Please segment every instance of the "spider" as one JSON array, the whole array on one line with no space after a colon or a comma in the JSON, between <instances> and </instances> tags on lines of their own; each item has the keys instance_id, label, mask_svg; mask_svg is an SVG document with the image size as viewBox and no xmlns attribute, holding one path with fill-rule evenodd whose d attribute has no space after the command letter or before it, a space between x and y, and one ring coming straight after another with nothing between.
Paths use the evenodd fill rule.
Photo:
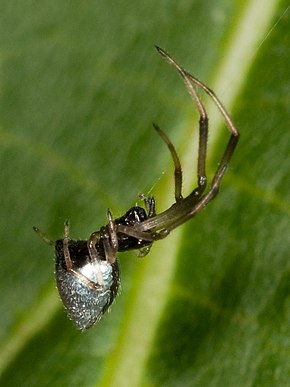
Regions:
<instances>
[{"instance_id":1,"label":"spider","mask_svg":"<svg viewBox=\"0 0 290 387\"><path fill-rule=\"evenodd\" d=\"M156 214L154 197L141 197L144 201L144 208L137 206L131 208L121 217L114 219L110 211L107 212L108 223L99 230L92 233L88 240L71 240L69 236L69 223L65 221L63 238L53 242L46 234L36 227L33 228L45 242L55 247L55 274L58 291L69 316L79 330L86 330L99 321L115 299L120 283L120 276L119 265L116 257L116 253L137 248L142 256L147 254L153 242L166 237L171 231L196 215L217 195L221 181L238 142L239 134L226 110L213 91L177 63L165 50L156 46L157 51L169 64L173 65L182 78L189 93L199 113L199 137L197 171L197 185L187 197L182 197L182 171L180 161L173 145L167 136L157 125L153 124L155 130L168 147L174 164L175 202L172 206L159 214ZM230 137L213 178L207 190L206 163L208 128L208 117L203 104L195 89L195 86L203 90L213 101L222 115L229 129Z\"/></svg>"}]
</instances>

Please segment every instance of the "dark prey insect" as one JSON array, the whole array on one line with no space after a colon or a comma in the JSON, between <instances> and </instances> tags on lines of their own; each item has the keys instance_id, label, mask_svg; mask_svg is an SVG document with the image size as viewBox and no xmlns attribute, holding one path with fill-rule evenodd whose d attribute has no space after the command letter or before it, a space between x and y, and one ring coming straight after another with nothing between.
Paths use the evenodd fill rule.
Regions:
<instances>
[{"instance_id":1,"label":"dark prey insect","mask_svg":"<svg viewBox=\"0 0 290 387\"><path fill-rule=\"evenodd\" d=\"M157 215L155 209L155 202L153 197L144 197L145 208L137 206L131 208L121 217L114 219L110 211L108 210L108 224L91 234L88 240L71 240L69 236L69 223L65 222L63 239L52 241L41 231L37 228L33 228L45 242L55 246L55 272L58 291L71 319L80 330L84 330L90 327L98 321L108 309L116 297L120 283L120 275L118 262L116 258L116 253L133 249L139 249L141 255L147 254L153 242L165 237L174 229L193 217L200 211L217 195L220 184L239 139L239 134L226 110L213 91L179 65L170 55L160 48L156 47L161 56L179 72L192 99L199 113L199 137L197 171L197 185L187 197L183 198L182 193L182 170L175 148L167 136L157 125L153 124L155 129L169 149L174 163L175 195L175 203L169 208ZM204 91L213 101L222 115L229 130L230 137L213 178L207 190L206 163L208 128L208 119L206 111L195 89L196 86Z\"/></svg>"}]
</instances>

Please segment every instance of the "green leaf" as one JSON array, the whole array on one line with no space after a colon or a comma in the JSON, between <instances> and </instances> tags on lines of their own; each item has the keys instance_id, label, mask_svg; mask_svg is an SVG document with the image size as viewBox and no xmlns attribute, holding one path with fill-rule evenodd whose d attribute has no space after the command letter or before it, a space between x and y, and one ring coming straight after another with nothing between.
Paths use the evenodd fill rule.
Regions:
<instances>
[{"instance_id":1,"label":"green leaf","mask_svg":"<svg viewBox=\"0 0 290 387\"><path fill-rule=\"evenodd\" d=\"M288 256L290 245L289 165L290 161L289 101L290 91L289 4L285 1L205 1L154 2L119 2L107 2L2 1L0 26L1 62L0 146L1 168L1 247L0 358L1 386L11 386L288 386L290 377L290 266ZM154 43L163 47L191 72L213 89L228 108L241 134L241 139L217 198L193 220L182 226L164 240L154 244L149 255L141 259L134 253L119 254L122 271L122 291L108 314L94 327L84 333L78 332L67 318L54 285L53 270L53 251L34 235L32 226L39 226L53 239L61 238L64 220L70 219L72 238L85 238L106 223L106 208L110 208L116 218L137 202L139 192L155 194L158 212L173 204L173 170L169 152L151 128L151 121L157 122L172 140L181 156L185 180L185 195L196 183L196 148L198 117L177 73L155 53ZM228 135L211 103L203 96L210 115L209 177L213 176Z\"/></svg>"}]
</instances>

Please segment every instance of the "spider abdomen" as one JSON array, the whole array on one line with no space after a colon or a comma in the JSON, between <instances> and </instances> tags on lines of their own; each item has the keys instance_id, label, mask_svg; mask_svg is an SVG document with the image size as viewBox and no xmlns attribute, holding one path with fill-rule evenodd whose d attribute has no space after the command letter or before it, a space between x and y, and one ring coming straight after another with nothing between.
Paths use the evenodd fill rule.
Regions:
<instances>
[{"instance_id":1,"label":"spider abdomen","mask_svg":"<svg viewBox=\"0 0 290 387\"><path fill-rule=\"evenodd\" d=\"M105 260L94 261L90 261L86 246L82 241L70 241L70 252L72 260L74 263L74 271L68 270L65 265L63 250L63 240L56 241L56 281L58 290L61 298L70 318L80 330L85 330L92 326L102 317L114 300L118 292L120 280L119 266L117 260L113 263L110 263ZM77 257L73 254L77 251L83 253ZM73 272L75 271L83 275L83 279Z\"/></svg>"}]
</instances>

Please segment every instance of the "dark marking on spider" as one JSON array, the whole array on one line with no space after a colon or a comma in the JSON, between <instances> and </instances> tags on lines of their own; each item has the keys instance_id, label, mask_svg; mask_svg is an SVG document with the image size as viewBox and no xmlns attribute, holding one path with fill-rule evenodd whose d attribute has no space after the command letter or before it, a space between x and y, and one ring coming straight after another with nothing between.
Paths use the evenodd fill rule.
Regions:
<instances>
[{"instance_id":1,"label":"dark marking on spider","mask_svg":"<svg viewBox=\"0 0 290 387\"><path fill-rule=\"evenodd\" d=\"M197 171L197 185L187 197L182 197L182 171L180 161L173 145L165 133L155 123L153 126L170 151L174 163L175 203L169 208L157 215L155 209L155 202L153 197L143 197L145 208L136 206L131 208L121 217L114 219L110 211L108 210L108 223L99 230L92 233L88 240L80 240L76 241L69 238L69 224L65 221L63 238L54 242L44 233L34 226L34 229L45 242L55 246L55 272L58 291L71 319L80 330L88 329L99 320L108 309L116 297L120 283L120 274L118 262L116 258L117 253L137 248L142 256L148 253L153 242L166 237L172 230L186 222L198 213L217 195L221 182L239 139L239 134L226 110L213 91L195 77L189 73L161 48L156 46L157 50L166 61L175 67L181 76L190 95L199 113L199 137ZM213 101L222 115L229 130L230 137L214 175L208 187L206 172L206 164L208 129L208 117L203 104L195 89L195 86L204 91Z\"/></svg>"}]
</instances>

